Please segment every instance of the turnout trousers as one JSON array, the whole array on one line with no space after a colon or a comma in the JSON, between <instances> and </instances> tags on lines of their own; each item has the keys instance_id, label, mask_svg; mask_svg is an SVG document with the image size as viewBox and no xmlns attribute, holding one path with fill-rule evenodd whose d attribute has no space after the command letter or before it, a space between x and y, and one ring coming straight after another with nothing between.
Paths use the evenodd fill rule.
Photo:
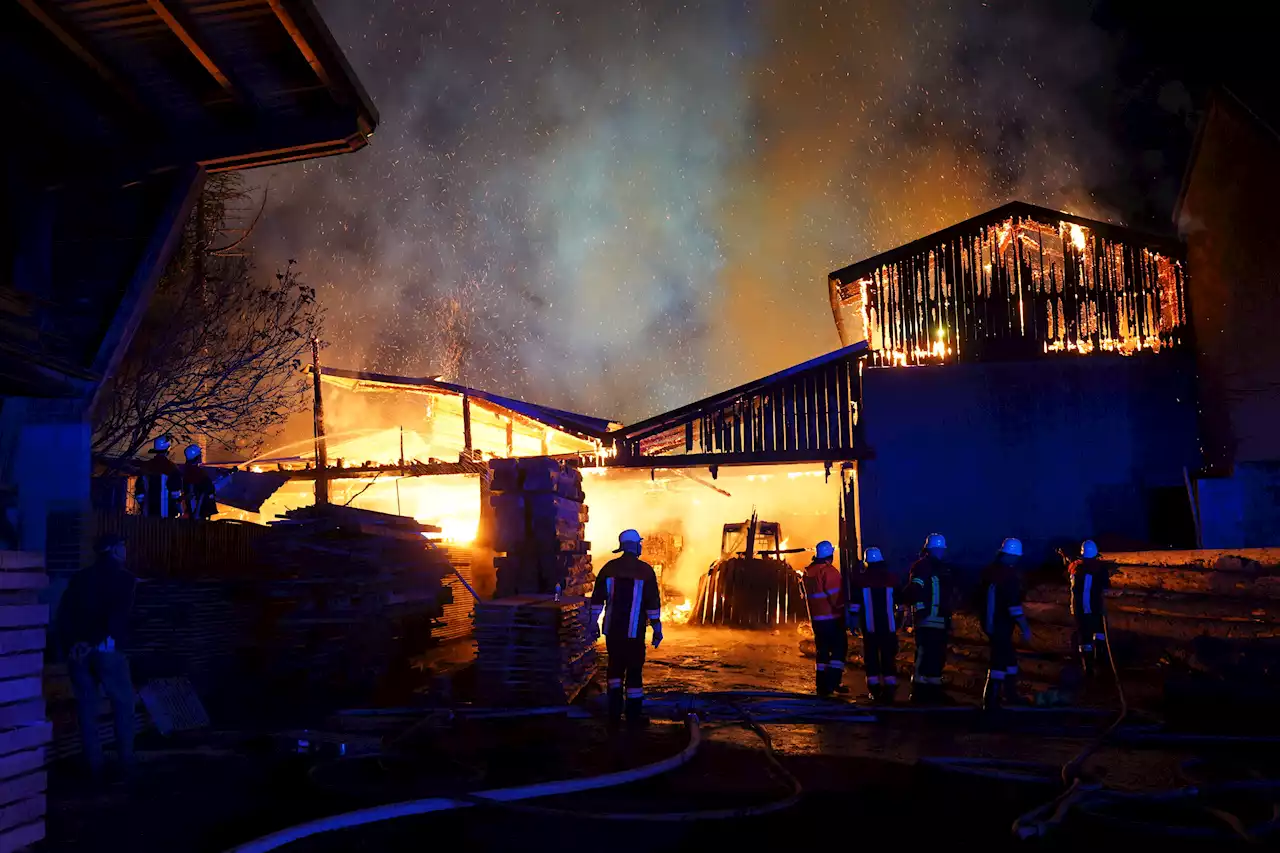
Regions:
<instances>
[{"instance_id":1,"label":"turnout trousers","mask_svg":"<svg viewBox=\"0 0 1280 853\"><path fill-rule=\"evenodd\" d=\"M872 686L880 684L897 685L896 658L899 648L899 641L896 632L886 631L863 631L863 648L864 666L868 685Z\"/></svg>"},{"instance_id":2,"label":"turnout trousers","mask_svg":"<svg viewBox=\"0 0 1280 853\"><path fill-rule=\"evenodd\" d=\"M848 649L846 628L843 619L834 618L812 621L816 652L816 691L821 696L829 696L841 683Z\"/></svg>"},{"instance_id":3,"label":"turnout trousers","mask_svg":"<svg viewBox=\"0 0 1280 853\"><path fill-rule=\"evenodd\" d=\"M924 687L924 695L940 693L947 647L948 633L945 628L928 627L918 627L915 631L915 661L913 681L916 688Z\"/></svg>"},{"instance_id":4,"label":"turnout trousers","mask_svg":"<svg viewBox=\"0 0 1280 853\"><path fill-rule=\"evenodd\" d=\"M606 635L608 702L610 720L616 721L621 719L624 707L624 685L625 689L625 707L628 717L638 717L642 709L643 691L643 667L646 655L645 638L616 637Z\"/></svg>"}]
</instances>

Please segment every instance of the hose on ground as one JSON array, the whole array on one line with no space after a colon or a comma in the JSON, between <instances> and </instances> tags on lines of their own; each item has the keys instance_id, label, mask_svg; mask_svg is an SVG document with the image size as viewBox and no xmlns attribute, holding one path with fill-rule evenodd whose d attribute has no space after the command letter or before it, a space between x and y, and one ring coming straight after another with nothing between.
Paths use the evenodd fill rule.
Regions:
<instances>
[{"instance_id":1,"label":"hose on ground","mask_svg":"<svg viewBox=\"0 0 1280 853\"><path fill-rule=\"evenodd\" d=\"M685 720L690 739L683 750L675 755L637 768L578 779L570 779L476 792L465 797L434 797L382 805L317 819L283 829L230 849L227 853L265 853L314 835L376 823L394 819L495 803L510 802L547 796L607 788L643 780L672 770L688 762L697 752L702 740L698 720L691 716Z\"/></svg>"}]
</instances>

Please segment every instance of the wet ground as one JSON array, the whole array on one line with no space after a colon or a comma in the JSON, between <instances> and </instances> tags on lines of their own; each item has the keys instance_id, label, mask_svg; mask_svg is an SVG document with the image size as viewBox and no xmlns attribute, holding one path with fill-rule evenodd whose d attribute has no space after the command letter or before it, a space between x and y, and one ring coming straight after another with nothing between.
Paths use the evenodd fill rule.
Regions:
<instances>
[{"instance_id":1,"label":"wet ground","mask_svg":"<svg viewBox=\"0 0 1280 853\"><path fill-rule=\"evenodd\" d=\"M811 844L814 831L824 833L831 844L864 844L880 838L897 844L974 843L997 849L1015 846L1008 829L1015 816L1055 795L1058 786L1048 779L1026 778L1013 782L961 774L929 762L936 757L998 758L1042 763L1048 773L1078 753L1111 718L1103 713L1022 711L991 721L969 708L923 712L906 708L824 722L776 722L765 725L781 765L804 789L800 804L776 813L714 821L675 820L667 813L765 806L787 796L791 784L769 761L758 735L724 718L708 721L694 761L657 778L617 788L537 801L542 812L488 806L413 818L318 837L282 848L290 852L423 850L429 843L464 843L470 850L562 849L603 844L608 850L759 849L784 844ZM65 766L55 768L51 782L48 850L216 851L304 820L386 802L593 775L635 767L675 754L688 743L689 733L681 722L659 722L644 732L612 732L588 712L600 697L587 695L574 714L492 720L368 716L334 719L349 746L347 759L284 756L268 736L232 733L144 743L142 772L135 789L90 797ZM809 692L814 662L801 654L795 629L777 634L671 627L661 649L651 652L646 677L654 712L678 715L678 700L719 691ZM1110 786L1136 791L1181 785L1190 750L1102 748L1088 767ZM1054 838L1064 846L1114 837L1115 827L1084 823L1065 828ZM377 757L357 757L380 743L391 745ZM662 812L664 820L616 816ZM1114 705L1114 697L1098 695L1098 706ZM455 648L448 657L453 667L461 656Z\"/></svg>"}]
</instances>

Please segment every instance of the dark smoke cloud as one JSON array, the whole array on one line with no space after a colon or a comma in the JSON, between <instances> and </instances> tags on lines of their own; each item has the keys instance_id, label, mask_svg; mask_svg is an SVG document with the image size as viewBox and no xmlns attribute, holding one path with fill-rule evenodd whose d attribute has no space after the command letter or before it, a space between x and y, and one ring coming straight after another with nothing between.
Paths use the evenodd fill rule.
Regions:
<instances>
[{"instance_id":1,"label":"dark smoke cloud","mask_svg":"<svg viewBox=\"0 0 1280 853\"><path fill-rule=\"evenodd\" d=\"M330 364L412 374L436 373L503 393L622 419L640 418L838 346L826 294L826 272L1015 198L1112 218L1120 212L1095 203L1090 188L1114 183L1124 170L1103 120L1116 46L1087 19L1087 4L910 0L859 2L632 2L503 0L469 5L319 0L322 12L380 110L383 122L370 147L354 155L279 169L271 176L269 220L257 238L264 265L295 256L329 309Z\"/></svg>"}]
</instances>

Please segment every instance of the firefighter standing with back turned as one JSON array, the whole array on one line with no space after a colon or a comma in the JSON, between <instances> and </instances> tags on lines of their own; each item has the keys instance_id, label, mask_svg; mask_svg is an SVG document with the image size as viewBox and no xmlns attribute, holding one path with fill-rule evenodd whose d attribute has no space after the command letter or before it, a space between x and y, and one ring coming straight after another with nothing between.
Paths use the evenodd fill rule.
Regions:
<instances>
[{"instance_id":1,"label":"firefighter standing with back turned","mask_svg":"<svg viewBox=\"0 0 1280 853\"><path fill-rule=\"evenodd\" d=\"M834 548L830 541L822 541L816 545L814 561L804 570L803 579L814 636L816 651L816 689L819 696L828 697L833 693L848 693L848 688L841 684L847 650L844 591L840 573L833 564Z\"/></svg>"},{"instance_id":2,"label":"firefighter standing with back turned","mask_svg":"<svg viewBox=\"0 0 1280 853\"><path fill-rule=\"evenodd\" d=\"M1078 649L1086 675L1093 676L1097 666L1106 662L1109 651L1104 625L1105 605L1105 592L1110 586L1110 565L1100 558L1098 547L1093 540L1085 540L1080 547L1080 559L1070 561L1068 568L1071 596L1071 613L1075 621Z\"/></svg>"},{"instance_id":3,"label":"firefighter standing with back turned","mask_svg":"<svg viewBox=\"0 0 1280 853\"><path fill-rule=\"evenodd\" d=\"M850 594L848 604L848 619L850 630L862 637L863 655L869 698L874 702L893 702L897 688L896 657L899 647L894 597L895 578L886 568L880 548L866 548L862 565L850 577Z\"/></svg>"},{"instance_id":4,"label":"firefighter standing with back turned","mask_svg":"<svg viewBox=\"0 0 1280 853\"><path fill-rule=\"evenodd\" d=\"M934 532L927 537L921 558L914 563L910 570L906 597L913 608L912 618L916 648L911 701L915 703L949 702L949 698L942 689L942 683L952 611L952 580L950 568L946 562L947 548L945 536Z\"/></svg>"},{"instance_id":5,"label":"firefighter standing with back turned","mask_svg":"<svg viewBox=\"0 0 1280 853\"><path fill-rule=\"evenodd\" d=\"M1025 644L1030 641L1031 631L1022 606L1021 585L1015 568L1023 553L1022 542L1015 538L1007 538L1003 542L994 560L984 571L981 584L981 605L982 627L988 638L989 668L983 695L983 710L997 710L1003 701L1013 704L1018 702L1017 682L1018 668L1012 633L1016 623Z\"/></svg>"},{"instance_id":6,"label":"firefighter standing with back turned","mask_svg":"<svg viewBox=\"0 0 1280 853\"><path fill-rule=\"evenodd\" d=\"M135 487L135 498L141 514L152 517L175 518L181 514L182 481L179 469L167 455L172 444L168 437L163 436L156 439L150 452L150 458L141 464Z\"/></svg>"},{"instance_id":7,"label":"firefighter standing with back turned","mask_svg":"<svg viewBox=\"0 0 1280 853\"><path fill-rule=\"evenodd\" d=\"M184 513L187 518L205 521L209 520L216 512L215 489L211 478L202 466L202 452L199 445L192 444L185 449L184 454L187 461L181 472Z\"/></svg>"},{"instance_id":8,"label":"firefighter standing with back turned","mask_svg":"<svg viewBox=\"0 0 1280 853\"><path fill-rule=\"evenodd\" d=\"M651 565L641 560L642 539L635 529L627 529L619 535L618 557L606 563L596 578L591 598L593 623L598 635L600 614L604 613L604 633L607 653L608 709L610 724L621 723L624 707L628 725L641 726L649 723L642 710L643 696L642 668L645 661L645 627L652 624L654 649L658 648L663 638L660 597L655 572Z\"/></svg>"}]
</instances>

